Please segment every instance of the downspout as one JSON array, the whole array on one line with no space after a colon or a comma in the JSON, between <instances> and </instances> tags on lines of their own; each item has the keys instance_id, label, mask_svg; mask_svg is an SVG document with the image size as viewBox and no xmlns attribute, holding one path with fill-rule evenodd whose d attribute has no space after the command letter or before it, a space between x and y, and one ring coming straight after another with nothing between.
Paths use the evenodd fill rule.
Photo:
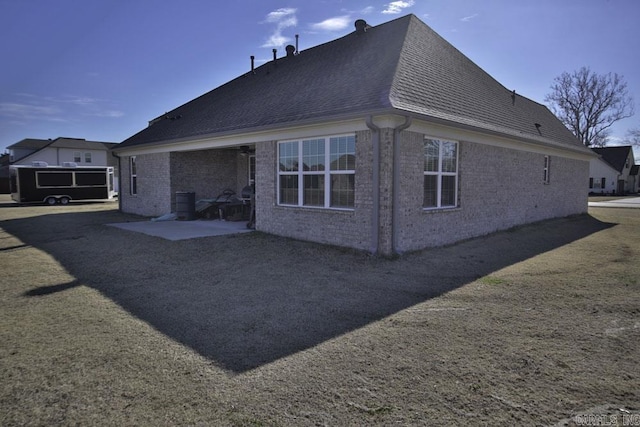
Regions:
<instances>
[{"instance_id":1,"label":"downspout","mask_svg":"<svg viewBox=\"0 0 640 427\"><path fill-rule=\"evenodd\" d=\"M395 255L398 245L397 238L397 225L399 218L399 199L400 177L400 153L399 136L401 132L411 126L412 120L411 116L405 116L405 122L394 129L393 148L393 182L392 186L393 190L392 201L392 222L391 226L392 240L392 251Z\"/></svg>"},{"instance_id":2,"label":"downspout","mask_svg":"<svg viewBox=\"0 0 640 427\"><path fill-rule=\"evenodd\" d=\"M372 149L373 153L372 166L372 205L371 238L371 243L370 252L373 254L377 254L379 247L379 233L380 211L380 205L379 201L380 197L380 153L379 142L380 128L373 123L373 117L369 115L366 119L366 125L372 132Z\"/></svg>"}]
</instances>

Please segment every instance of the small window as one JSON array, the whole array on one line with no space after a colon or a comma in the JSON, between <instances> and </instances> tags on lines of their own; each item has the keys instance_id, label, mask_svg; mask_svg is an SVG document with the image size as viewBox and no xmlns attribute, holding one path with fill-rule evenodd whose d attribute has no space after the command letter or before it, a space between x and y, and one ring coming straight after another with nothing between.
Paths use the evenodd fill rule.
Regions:
<instances>
[{"instance_id":1,"label":"small window","mask_svg":"<svg viewBox=\"0 0 640 427\"><path fill-rule=\"evenodd\" d=\"M593 189L594 187L594 180L591 176L589 179L589 189Z\"/></svg>"},{"instance_id":2,"label":"small window","mask_svg":"<svg viewBox=\"0 0 640 427\"><path fill-rule=\"evenodd\" d=\"M544 156L544 161L543 180L544 184L549 184L550 182L550 156Z\"/></svg>"},{"instance_id":3,"label":"small window","mask_svg":"<svg viewBox=\"0 0 640 427\"><path fill-rule=\"evenodd\" d=\"M137 193L137 171L136 156L131 156L130 159L130 191L131 195L136 195Z\"/></svg>"},{"instance_id":4,"label":"small window","mask_svg":"<svg viewBox=\"0 0 640 427\"><path fill-rule=\"evenodd\" d=\"M458 172L457 173L458 153L458 142L446 141L427 138L424 141L424 169L423 208L427 209L448 208L457 206Z\"/></svg>"},{"instance_id":5,"label":"small window","mask_svg":"<svg viewBox=\"0 0 640 427\"><path fill-rule=\"evenodd\" d=\"M84 153L85 163L91 163L92 161L92 157L90 152L86 153Z\"/></svg>"},{"instance_id":6,"label":"small window","mask_svg":"<svg viewBox=\"0 0 640 427\"><path fill-rule=\"evenodd\" d=\"M81 157L81 153L79 152L74 152L74 160L72 160L76 163L80 163L82 159Z\"/></svg>"},{"instance_id":7,"label":"small window","mask_svg":"<svg viewBox=\"0 0 640 427\"><path fill-rule=\"evenodd\" d=\"M607 178L603 177L601 179L601 188L604 189L605 189L606 179Z\"/></svg>"}]
</instances>

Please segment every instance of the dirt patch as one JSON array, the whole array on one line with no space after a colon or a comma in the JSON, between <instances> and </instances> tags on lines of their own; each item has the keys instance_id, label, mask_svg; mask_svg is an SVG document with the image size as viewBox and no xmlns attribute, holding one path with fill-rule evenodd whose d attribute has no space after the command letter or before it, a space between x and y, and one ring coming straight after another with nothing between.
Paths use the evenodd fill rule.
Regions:
<instances>
[{"instance_id":1,"label":"dirt patch","mask_svg":"<svg viewBox=\"0 0 640 427\"><path fill-rule=\"evenodd\" d=\"M543 222L446 247L409 254L393 260L373 257L359 252L290 240L259 233L170 241L105 225L141 219L117 212L112 204L20 207L0 201L0 267L4 273L0 298L0 326L1 424L306 425L423 424L538 425L569 424L590 419L579 416L631 416L640 410L640 383L636 358L640 351L640 209L591 209L590 215Z\"/></svg>"}]
</instances>

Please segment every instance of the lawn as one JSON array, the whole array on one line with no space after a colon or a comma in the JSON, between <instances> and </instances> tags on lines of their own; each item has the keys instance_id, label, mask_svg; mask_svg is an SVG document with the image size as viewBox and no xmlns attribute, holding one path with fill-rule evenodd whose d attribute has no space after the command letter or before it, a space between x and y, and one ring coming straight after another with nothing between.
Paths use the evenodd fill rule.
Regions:
<instances>
[{"instance_id":1,"label":"lawn","mask_svg":"<svg viewBox=\"0 0 640 427\"><path fill-rule=\"evenodd\" d=\"M285 239L260 233L170 241L108 226L108 224L142 219L120 213L109 203L19 207L4 198L0 200L0 266L2 273L0 300L0 425L228 425L232 426L349 425L582 425L591 420L640 422L640 378L637 359L640 349L640 209L593 208L588 215L547 221L448 246L385 259L350 250Z\"/></svg>"}]
</instances>

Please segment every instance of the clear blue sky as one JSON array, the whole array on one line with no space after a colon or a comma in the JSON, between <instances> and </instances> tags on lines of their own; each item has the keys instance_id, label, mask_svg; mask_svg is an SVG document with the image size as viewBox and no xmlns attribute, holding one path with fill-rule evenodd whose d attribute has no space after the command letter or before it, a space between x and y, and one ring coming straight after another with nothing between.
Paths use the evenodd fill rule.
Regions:
<instances>
[{"instance_id":1,"label":"clear blue sky","mask_svg":"<svg viewBox=\"0 0 640 427\"><path fill-rule=\"evenodd\" d=\"M626 129L640 127L640 0L405 0L390 2L383 0L239 0L229 1L193 0L0 0L0 152L7 146L25 138L53 138L63 136L113 142L120 142L144 128L149 120L186 102L248 71L251 55L255 55L257 65L271 58L273 47L283 56L285 44L295 44L295 34L300 34L300 51L353 32L355 19L363 18L373 26L412 12L506 87L543 104L555 76L565 71L574 71L585 65L599 73L615 72L624 76L636 103L638 114L615 125L613 139L625 137Z\"/></svg>"}]
</instances>

